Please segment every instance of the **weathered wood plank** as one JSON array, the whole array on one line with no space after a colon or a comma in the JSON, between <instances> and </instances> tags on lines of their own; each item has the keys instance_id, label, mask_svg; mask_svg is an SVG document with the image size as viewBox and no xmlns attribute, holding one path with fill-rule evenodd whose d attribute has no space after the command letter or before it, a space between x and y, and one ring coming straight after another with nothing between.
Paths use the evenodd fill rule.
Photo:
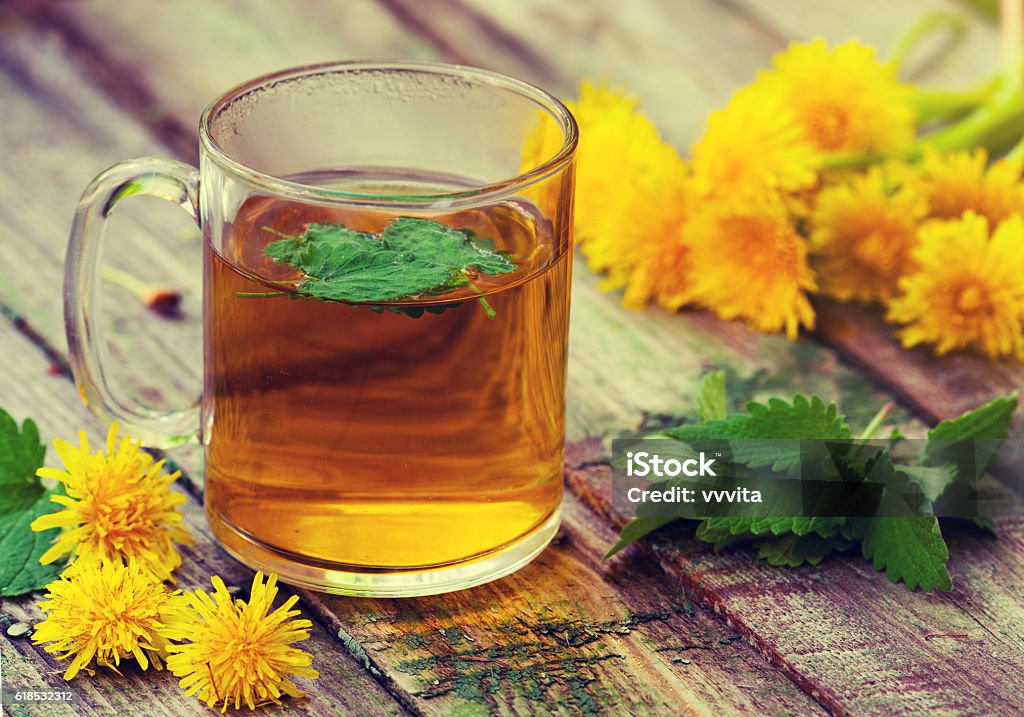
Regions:
<instances>
[{"instance_id":1,"label":"weathered wood plank","mask_svg":"<svg viewBox=\"0 0 1024 717\"><path fill-rule=\"evenodd\" d=\"M123 670L123 678L103 669L92 678L82 675L67 684L61 678L67 667L30 641L30 637L10 638L5 629L15 622L37 623L42 617L32 598L4 599L0 603L0 646L2 650L5 693L21 688L44 690L72 689L77 695L70 711L49 711L49 704L27 707L19 714L136 715L140 702L153 717L210 714L207 707L194 698L185 696L169 673L143 672L131 665ZM0 365L5 369L0 391L0 404L20 422L27 416L36 421L47 444L59 436L77 443L77 432L85 428L93 445L102 445L103 430L80 402L72 385L63 377L49 373L49 360L6 319L0 316ZM314 620L313 635L303 646L315 655L315 666L322 675L317 681L296 680L309 694L308 699L286 701L280 713L298 715L403 715L406 711L350 657L340 650L333 631ZM253 573L228 556L210 537L201 506L191 498L181 509L197 543L183 548L183 565L176 574L177 588L210 588L209 577L217 573L229 584L248 590ZM52 448L47 455L47 465L60 465ZM310 605L307 600L299 608L308 613ZM289 594L285 588L281 600Z\"/></svg>"},{"instance_id":2,"label":"weathered wood plank","mask_svg":"<svg viewBox=\"0 0 1024 717\"><path fill-rule=\"evenodd\" d=\"M426 58L434 55L430 46L408 32L372 0L353 0L335 4L333 15L325 22L316 16L316 0L301 0L283 5L270 1L223 0L215 3L119 3L108 0L56 3L16 0L21 9L58 33L78 60L91 69L93 79L185 159L195 162L198 154L195 131L202 109L227 89L250 78L284 67L356 58L396 56ZM168 42L149 42L158 34Z\"/></svg>"},{"instance_id":3,"label":"weathered wood plank","mask_svg":"<svg viewBox=\"0 0 1024 717\"><path fill-rule=\"evenodd\" d=\"M1019 521L1000 525L1007 534L1004 542L992 545L972 535L952 540L957 591L946 597L924 597L892 585L856 559L831 561L824 571L798 571L793 577L757 562L750 554L738 551L709 558L706 545L660 541L662 566L692 592L715 607L825 706L836 713L895 714L1014 713L1022 701L1021 691L1010 681L995 677L1009 664L1020 667L1022 600L1014 586L1021 564ZM748 80L797 28L818 30L818 25L796 23L791 34L769 23L749 22L740 33L728 21L692 25L669 21L678 3L631 3L629 9L598 3L561 4L559 20L552 23L549 3L494 4L473 0L470 4L522 38L557 46L565 78L607 74L648 97L644 106L669 136L684 145L695 137L700 126L660 108L667 98L654 87L650 74L707 76L709 65L724 74L717 82L724 92ZM652 62L615 48L610 38L619 19L641 15L657 4L659 19L677 34L647 26L644 46L675 67L700 67L699 72L651 73ZM892 27L892 13L857 5L817 4L817 13L832 13L830 40L843 39L852 33L878 45L894 37L878 35L879 26ZM973 28L968 36L967 63L983 58L975 67L992 67L991 30ZM825 395L865 399L851 374L836 370L834 390ZM764 359L758 345L768 344L741 334L731 361ZM777 376L796 377L792 383L780 380L773 388L782 393L805 387L806 377L776 364ZM576 489L585 497L607 499L607 474ZM724 99L694 95L688 112L700 118ZM960 402L975 405L992 392L961 391ZM928 635L965 633L971 642L965 646ZM679 61L682 46L704 58L702 63ZM695 333L693 323L707 320L698 315L686 318L687 333ZM690 554L701 569L680 562L677 556ZM948 62L942 70L950 76L964 71ZM915 12L936 6L910 3ZM819 369L810 355L804 368ZM930 419L939 417L934 410L921 412ZM829 352L806 351L813 356L830 356ZM1016 636L1004 641L1000 629ZM990 575L1005 570L1006 580ZM706 333L719 336L719 326ZM863 27L861 17L876 28ZM686 3L689 12L700 3ZM606 451L599 447L591 459Z\"/></svg>"}]
</instances>

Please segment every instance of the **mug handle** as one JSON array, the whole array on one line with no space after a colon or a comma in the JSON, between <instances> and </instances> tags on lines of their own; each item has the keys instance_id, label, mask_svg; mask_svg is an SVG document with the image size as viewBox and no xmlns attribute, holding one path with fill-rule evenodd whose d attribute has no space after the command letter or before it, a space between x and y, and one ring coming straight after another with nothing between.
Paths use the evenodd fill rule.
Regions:
<instances>
[{"instance_id":1,"label":"mug handle","mask_svg":"<svg viewBox=\"0 0 1024 717\"><path fill-rule=\"evenodd\" d=\"M166 449L198 438L199 410L198 403L179 410L159 410L144 404L135 396L126 396L112 390L105 368L109 363L107 347L95 310L101 305L100 271L107 219L120 201L132 195L148 195L168 200L180 206L199 224L199 172L191 165L171 159L146 157L126 160L112 166L95 178L84 191L78 205L67 249L64 279L64 312L71 367L80 394L87 407L104 422L119 421L126 432L142 440L144 445Z\"/></svg>"}]
</instances>

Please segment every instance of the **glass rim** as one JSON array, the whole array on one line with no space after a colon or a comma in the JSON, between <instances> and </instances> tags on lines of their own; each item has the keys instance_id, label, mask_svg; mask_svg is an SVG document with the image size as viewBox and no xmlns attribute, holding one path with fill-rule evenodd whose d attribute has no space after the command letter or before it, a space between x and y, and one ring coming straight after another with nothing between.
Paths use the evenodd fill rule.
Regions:
<instances>
[{"instance_id":1,"label":"glass rim","mask_svg":"<svg viewBox=\"0 0 1024 717\"><path fill-rule=\"evenodd\" d=\"M319 63L293 67L265 74L242 83L223 93L203 110L199 125L200 144L204 154L224 170L249 183L281 196L309 202L351 204L395 209L403 207L421 208L439 205L449 208L478 204L484 201L502 198L550 176L563 168L572 158L577 148L579 132L575 118L562 102L546 91L530 83L496 72L466 65L420 61L369 61L357 60ZM505 179L451 192L414 195L395 195L366 192L342 191L299 182L255 169L233 157L219 145L213 137L212 124L220 112L241 98L285 80L327 74L339 74L374 70L401 70L451 76L470 77L484 84L515 93L530 100L557 120L565 138L558 151L535 166Z\"/></svg>"}]
</instances>

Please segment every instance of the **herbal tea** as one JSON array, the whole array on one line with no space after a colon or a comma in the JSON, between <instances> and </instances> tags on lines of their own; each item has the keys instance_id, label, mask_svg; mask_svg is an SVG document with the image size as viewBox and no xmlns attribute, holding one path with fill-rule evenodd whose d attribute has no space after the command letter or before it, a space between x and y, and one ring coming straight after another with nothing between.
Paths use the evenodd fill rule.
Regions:
<instances>
[{"instance_id":1,"label":"herbal tea","mask_svg":"<svg viewBox=\"0 0 1024 717\"><path fill-rule=\"evenodd\" d=\"M235 552L248 556L249 546L326 570L361 572L420 571L495 554L552 520L561 498L565 361L571 260L567 228L554 237L548 222L523 201L445 214L393 214L306 204L267 196L247 199L217 246L208 240L206 251L204 441L206 448L206 501L210 522L219 538ZM423 284L399 300L380 300L391 284L408 287L425 255L440 250L428 230L475 256L463 257L442 286ZM342 286L359 300L334 298L318 269L377 262L376 252L405 251L403 260L380 259L384 271L359 287ZM333 252L341 233L358 255L316 254L311 244L326 225ZM389 180L370 186L364 179L358 191L424 193L437 187Z\"/></svg>"}]
</instances>

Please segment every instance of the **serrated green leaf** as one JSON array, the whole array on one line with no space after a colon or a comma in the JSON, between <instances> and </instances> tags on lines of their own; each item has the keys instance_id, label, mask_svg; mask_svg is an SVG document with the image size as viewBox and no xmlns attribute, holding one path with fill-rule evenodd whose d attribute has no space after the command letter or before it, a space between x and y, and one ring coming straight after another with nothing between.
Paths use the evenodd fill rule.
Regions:
<instances>
[{"instance_id":1,"label":"serrated green leaf","mask_svg":"<svg viewBox=\"0 0 1024 717\"><path fill-rule=\"evenodd\" d=\"M1018 397L1016 393L1001 397L952 419L942 421L928 433L928 438L919 460L920 465L907 469L933 502L938 501L954 483L960 482L960 487L968 486L978 479L997 448L993 442L1008 438L1008 430L1018 403Z\"/></svg>"},{"instance_id":2,"label":"serrated green leaf","mask_svg":"<svg viewBox=\"0 0 1024 717\"><path fill-rule=\"evenodd\" d=\"M952 582L946 566L949 556L937 519L933 517L916 517L912 518L876 518L863 521L862 552L865 558L871 560L875 570L884 570L891 581L896 582L903 581L911 590L919 588L926 592L951 589Z\"/></svg>"},{"instance_id":3,"label":"serrated green leaf","mask_svg":"<svg viewBox=\"0 0 1024 717\"><path fill-rule=\"evenodd\" d=\"M58 577L63 567L63 561L42 566L38 560L49 548L59 532L56 528L39 532L31 531L30 524L34 519L53 510L54 505L50 500L53 491L42 492L35 502L24 509L0 515L0 596L9 597L21 595L41 589Z\"/></svg>"},{"instance_id":4,"label":"serrated green leaf","mask_svg":"<svg viewBox=\"0 0 1024 717\"><path fill-rule=\"evenodd\" d=\"M634 518L622 528L619 539L608 551L601 560L606 560L636 541L675 520L673 516L667 517L650 517Z\"/></svg>"},{"instance_id":5,"label":"serrated green leaf","mask_svg":"<svg viewBox=\"0 0 1024 717\"><path fill-rule=\"evenodd\" d=\"M993 439L1006 439L1011 421L1018 404L1018 395L1016 393L1006 396L1000 397L980 407L966 412L955 418L942 421L928 433L928 441L951 441ZM924 457L928 455L927 444Z\"/></svg>"},{"instance_id":6,"label":"serrated green leaf","mask_svg":"<svg viewBox=\"0 0 1024 717\"><path fill-rule=\"evenodd\" d=\"M834 404L825 404L817 395L810 399L798 394L791 404L776 398L770 399L767 405L754 402L748 404L746 414L738 414L696 425L685 425L663 431L667 436L688 442L733 440L740 441L734 448L732 458L735 463L755 468L769 467L774 471L792 473L801 467L800 439L850 439L852 435L850 428ZM788 443L765 439L790 439Z\"/></svg>"},{"instance_id":7,"label":"serrated green leaf","mask_svg":"<svg viewBox=\"0 0 1024 717\"><path fill-rule=\"evenodd\" d=\"M696 537L705 542L712 544L716 552L734 544L750 540L756 537L748 530L743 529L730 518L709 518L701 522L696 531ZM732 532L735 526L737 532Z\"/></svg>"},{"instance_id":8,"label":"serrated green leaf","mask_svg":"<svg viewBox=\"0 0 1024 717\"><path fill-rule=\"evenodd\" d=\"M53 506L50 500L53 491L46 491L36 472L44 463L46 447L40 441L38 429L33 421L26 419L20 431L14 419L0 408L0 596L17 596L42 588L57 576L62 568L58 565L40 566L39 559L48 548L59 531L54 529L40 533L33 532L29 526L35 518L52 510Z\"/></svg>"},{"instance_id":9,"label":"serrated green leaf","mask_svg":"<svg viewBox=\"0 0 1024 717\"><path fill-rule=\"evenodd\" d=\"M834 552L841 552L853 547L855 542L837 535L827 538L815 534L797 535L791 533L775 540L763 541L757 544L759 557L774 566L797 567L804 564L817 565Z\"/></svg>"},{"instance_id":10,"label":"serrated green leaf","mask_svg":"<svg viewBox=\"0 0 1024 717\"><path fill-rule=\"evenodd\" d=\"M955 466L951 464L944 464L933 466L916 465L912 466L903 466L902 468L910 478L920 486L923 492L933 504L941 496L956 477L957 473Z\"/></svg>"},{"instance_id":11,"label":"serrated green leaf","mask_svg":"<svg viewBox=\"0 0 1024 717\"><path fill-rule=\"evenodd\" d=\"M29 419L24 420L20 433L16 421L5 411L0 408L0 515L21 511L32 505L45 490L36 474L36 470L43 465L46 448L40 441L38 430L34 422Z\"/></svg>"},{"instance_id":12,"label":"serrated green leaf","mask_svg":"<svg viewBox=\"0 0 1024 717\"><path fill-rule=\"evenodd\" d=\"M742 516L717 516L706 518L698 529L698 537L713 543L718 547L720 541L729 536L728 544L744 540L748 540L767 535L779 536L790 533L800 536L815 534L821 537L833 537L846 520L838 517L764 517L753 518Z\"/></svg>"},{"instance_id":13,"label":"serrated green leaf","mask_svg":"<svg viewBox=\"0 0 1024 717\"><path fill-rule=\"evenodd\" d=\"M339 224L314 224L301 236L282 239L268 244L264 253L272 259L302 271L305 277L297 288L301 294L321 300L360 302L381 302L422 295L437 296L471 283L470 272L493 275L509 273L519 267L504 253L495 251L469 232L456 229L428 220L403 217L392 221L380 236L351 230Z\"/></svg>"},{"instance_id":14,"label":"serrated green leaf","mask_svg":"<svg viewBox=\"0 0 1024 717\"><path fill-rule=\"evenodd\" d=\"M701 383L701 394L698 400L698 408L701 419L705 421L725 419L728 413L728 402L725 384L725 371L713 371L704 376Z\"/></svg>"}]
</instances>

